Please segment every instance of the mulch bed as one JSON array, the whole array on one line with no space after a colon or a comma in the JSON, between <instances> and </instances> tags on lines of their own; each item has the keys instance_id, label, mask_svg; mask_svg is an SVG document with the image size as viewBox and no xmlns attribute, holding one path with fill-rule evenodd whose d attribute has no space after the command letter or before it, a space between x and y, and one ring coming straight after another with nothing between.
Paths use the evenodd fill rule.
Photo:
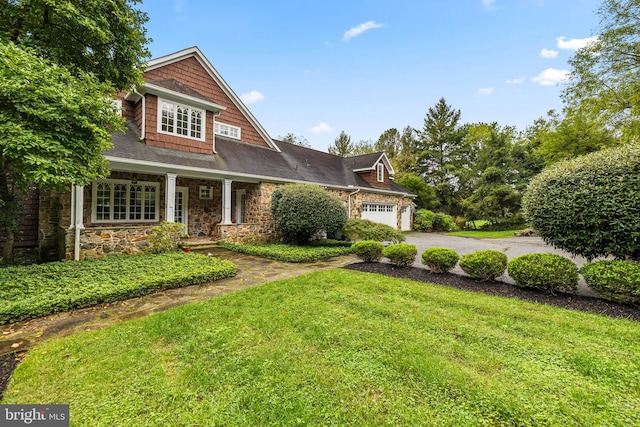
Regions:
<instances>
[{"instance_id":1,"label":"mulch bed","mask_svg":"<svg viewBox=\"0 0 640 427\"><path fill-rule=\"evenodd\" d=\"M385 263L355 263L342 268L358 271L383 274L392 277L410 279L416 281L452 287L465 290L518 299L582 311L596 313L616 318L624 318L640 322L640 308L611 302L595 298L562 293L551 294L543 291L528 289L522 289L506 283L495 281L480 282L465 276L450 273L444 274L432 274L425 269L409 267L401 268ZM9 379L15 368L24 356L24 352L0 355L0 400L1 400Z\"/></svg>"},{"instance_id":2,"label":"mulch bed","mask_svg":"<svg viewBox=\"0 0 640 427\"><path fill-rule=\"evenodd\" d=\"M640 307L619 304L596 298L564 293L551 293L539 290L519 288L513 285L497 281L477 281L465 276L450 273L442 274L432 274L426 269L411 267L403 268L384 263L355 263L342 268L359 271L382 274L388 276L452 287L468 291L480 292L493 295L512 298L570 309L600 314L616 318L623 318L640 322Z\"/></svg>"}]
</instances>

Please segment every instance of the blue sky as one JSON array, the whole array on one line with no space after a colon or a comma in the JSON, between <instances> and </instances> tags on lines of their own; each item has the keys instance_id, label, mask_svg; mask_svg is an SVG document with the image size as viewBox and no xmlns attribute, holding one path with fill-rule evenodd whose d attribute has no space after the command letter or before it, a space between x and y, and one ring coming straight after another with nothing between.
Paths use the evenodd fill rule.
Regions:
<instances>
[{"instance_id":1,"label":"blue sky","mask_svg":"<svg viewBox=\"0 0 640 427\"><path fill-rule=\"evenodd\" d=\"M140 7L149 14L148 34L153 40L150 46L153 58L197 45L273 138L290 133L305 136L314 148L325 151L343 129L354 141L370 139L375 141L382 132L391 127L401 129L408 124L421 130L426 111L442 97L462 114L462 123L496 122L523 130L550 109L560 109L561 80L569 69L567 60L593 33L599 21L595 13L601 0L440 0L422 1L390 0L259 1L148 0Z\"/></svg>"}]
</instances>

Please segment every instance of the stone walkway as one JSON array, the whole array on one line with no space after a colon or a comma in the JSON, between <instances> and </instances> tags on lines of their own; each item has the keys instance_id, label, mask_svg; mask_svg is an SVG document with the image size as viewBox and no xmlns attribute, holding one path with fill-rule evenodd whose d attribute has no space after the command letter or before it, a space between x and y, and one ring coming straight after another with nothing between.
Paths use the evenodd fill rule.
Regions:
<instances>
[{"instance_id":1,"label":"stone walkway","mask_svg":"<svg viewBox=\"0 0 640 427\"><path fill-rule=\"evenodd\" d=\"M0 326L2 333L0 337L0 355L25 350L50 337L60 337L83 331L102 329L112 324L144 316L188 303L207 299L271 281L297 276L308 272L343 266L358 261L355 256L343 256L313 263L297 264L280 262L236 253L219 248L209 250L217 257L231 261L237 265L237 276L230 278L203 284L168 290L128 300L55 314L41 318Z\"/></svg>"}]
</instances>

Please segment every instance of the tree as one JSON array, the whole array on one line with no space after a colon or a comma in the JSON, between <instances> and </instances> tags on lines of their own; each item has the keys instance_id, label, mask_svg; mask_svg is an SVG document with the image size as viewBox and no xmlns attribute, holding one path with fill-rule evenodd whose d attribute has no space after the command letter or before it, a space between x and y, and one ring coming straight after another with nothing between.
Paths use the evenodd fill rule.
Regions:
<instances>
[{"instance_id":1,"label":"tree","mask_svg":"<svg viewBox=\"0 0 640 427\"><path fill-rule=\"evenodd\" d=\"M353 145L351 141L351 137L342 130L340 134L335 140L333 145L329 146L328 151L329 153L343 157L346 157L352 154L353 150Z\"/></svg>"},{"instance_id":2,"label":"tree","mask_svg":"<svg viewBox=\"0 0 640 427\"><path fill-rule=\"evenodd\" d=\"M276 227L283 235L283 240L287 243L294 243L300 245L306 245L313 236L321 232L333 233L343 227L347 221L347 212L341 200L327 191L316 185L308 184L289 184L276 189L272 195L271 209Z\"/></svg>"},{"instance_id":3,"label":"tree","mask_svg":"<svg viewBox=\"0 0 640 427\"><path fill-rule=\"evenodd\" d=\"M415 129L410 126L405 126L399 140L399 152L397 156L391 160L392 166L397 174L408 173L417 173L419 172L417 160L417 133Z\"/></svg>"},{"instance_id":4,"label":"tree","mask_svg":"<svg viewBox=\"0 0 640 427\"><path fill-rule=\"evenodd\" d=\"M360 140L354 144L352 151L349 155L356 156L374 153L379 151L375 149L373 144L371 140Z\"/></svg>"},{"instance_id":5,"label":"tree","mask_svg":"<svg viewBox=\"0 0 640 427\"><path fill-rule=\"evenodd\" d=\"M414 173L406 173L396 177L395 182L417 196L413 201L417 205L418 209L425 209L432 210L438 207L439 203L434 190L433 187L428 186L421 177Z\"/></svg>"},{"instance_id":6,"label":"tree","mask_svg":"<svg viewBox=\"0 0 640 427\"><path fill-rule=\"evenodd\" d=\"M612 129L616 130L618 136L626 140L640 138L640 82L637 75L640 70L640 44L637 40L640 36L640 0L604 0L597 13L600 17L600 26L597 32L597 37L594 41L578 51L568 62L572 68L570 80L562 95L565 105L579 116L596 117Z\"/></svg>"},{"instance_id":7,"label":"tree","mask_svg":"<svg viewBox=\"0 0 640 427\"><path fill-rule=\"evenodd\" d=\"M8 237L3 250L4 261L11 264L15 229L21 211L20 203L30 185L35 184L43 188L65 190L72 184L84 185L109 173L102 152L111 146L111 133L121 129L123 120L115 110L111 101L113 94L141 82L144 62L149 55L144 24L148 19L146 14L133 7L139 0L84 0L80 2L53 0L13 0L0 4L0 142L0 210L0 224L7 229Z\"/></svg>"},{"instance_id":8,"label":"tree","mask_svg":"<svg viewBox=\"0 0 640 427\"><path fill-rule=\"evenodd\" d=\"M401 136L397 129L391 128L381 134L374 146L376 151L380 152L384 152L390 160L396 158L400 153L401 149L400 142Z\"/></svg>"},{"instance_id":9,"label":"tree","mask_svg":"<svg viewBox=\"0 0 640 427\"><path fill-rule=\"evenodd\" d=\"M446 103L445 99L441 98L435 106L429 109L424 120L424 125L417 144L418 164L421 174L425 179L427 183L434 186L442 209L447 213L454 214L459 212L455 174L461 168L458 160L461 152L465 134L465 128L459 125L460 117L460 110L456 110Z\"/></svg>"},{"instance_id":10,"label":"tree","mask_svg":"<svg viewBox=\"0 0 640 427\"><path fill-rule=\"evenodd\" d=\"M292 133L288 133L284 136L278 136L278 140L279 139L284 142L308 148L311 148L311 144L309 142L305 137L301 135L299 136L295 135Z\"/></svg>"}]
</instances>

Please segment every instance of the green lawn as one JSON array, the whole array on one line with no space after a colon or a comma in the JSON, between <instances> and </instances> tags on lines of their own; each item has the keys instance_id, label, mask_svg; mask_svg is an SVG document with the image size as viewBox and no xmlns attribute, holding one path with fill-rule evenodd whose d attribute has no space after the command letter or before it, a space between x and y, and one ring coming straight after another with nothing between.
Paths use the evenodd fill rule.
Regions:
<instances>
[{"instance_id":1,"label":"green lawn","mask_svg":"<svg viewBox=\"0 0 640 427\"><path fill-rule=\"evenodd\" d=\"M463 231L448 232L447 235L454 236L462 237L485 238L501 238L514 237L514 233L518 232L523 230L514 230L492 231L466 230L461 230Z\"/></svg>"},{"instance_id":2,"label":"green lawn","mask_svg":"<svg viewBox=\"0 0 640 427\"><path fill-rule=\"evenodd\" d=\"M31 350L15 372L2 403L71 403L71 425L158 425L291 426L295 425L374 426L601 425L640 426L640 324L632 322L381 276L336 269L308 274L297 278L275 282L113 326L107 329L48 341Z\"/></svg>"}]
</instances>

